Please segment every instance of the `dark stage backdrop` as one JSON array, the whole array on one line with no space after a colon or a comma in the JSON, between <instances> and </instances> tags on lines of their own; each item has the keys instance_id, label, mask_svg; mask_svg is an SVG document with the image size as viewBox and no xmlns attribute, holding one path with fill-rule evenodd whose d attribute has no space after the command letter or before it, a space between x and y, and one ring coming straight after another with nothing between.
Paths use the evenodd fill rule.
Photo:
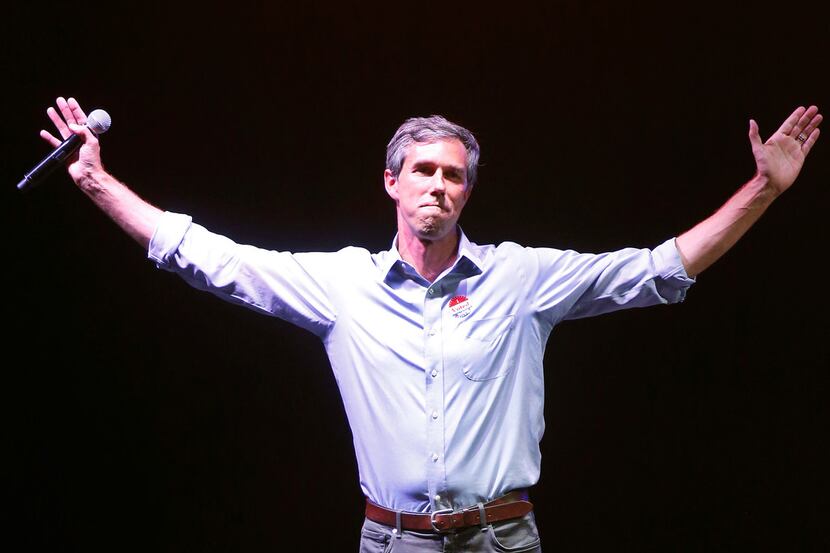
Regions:
<instances>
[{"instance_id":1,"label":"dark stage backdrop","mask_svg":"<svg viewBox=\"0 0 830 553\"><path fill-rule=\"evenodd\" d=\"M405 4L302 7L261 2L144 2L114 6L15 7L5 14L2 51L4 83L3 221L6 250L2 486L6 500L2 541L21 551L356 551L363 507L348 425L323 349L314 337L283 322L223 303L159 270L61 174L25 196L13 186L48 150L36 133L48 124L44 111L58 95L76 96L86 108L105 107L115 122L102 140L105 165L147 200L243 242L292 251L387 248L394 233L394 208L381 187L385 143L406 116L440 113L473 129L483 146L481 178L461 223L477 243L512 241L588 251L655 246L706 216L753 174L746 131L752 116L766 138L798 104L815 103L828 110L828 22L808 3L783 3L770 13L756 6L567 1L493 9ZM560 325L551 336L546 357L546 420L541 481L532 493L546 551L827 551L828 547L828 301L825 283L830 136L819 141L799 180L732 252L700 277L683 305L631 311Z\"/></svg>"}]
</instances>

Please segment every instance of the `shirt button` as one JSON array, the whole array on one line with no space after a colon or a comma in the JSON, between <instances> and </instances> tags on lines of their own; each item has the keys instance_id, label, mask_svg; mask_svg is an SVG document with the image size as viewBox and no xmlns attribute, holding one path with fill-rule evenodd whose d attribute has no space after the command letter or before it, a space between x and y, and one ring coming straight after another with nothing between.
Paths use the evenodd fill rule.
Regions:
<instances>
[{"instance_id":1,"label":"shirt button","mask_svg":"<svg viewBox=\"0 0 830 553\"><path fill-rule=\"evenodd\" d=\"M434 328L431 328L429 331L429 335L431 336L435 336L437 332Z\"/></svg>"},{"instance_id":2,"label":"shirt button","mask_svg":"<svg viewBox=\"0 0 830 553\"><path fill-rule=\"evenodd\" d=\"M436 461L440 458L439 457L437 453L433 453L432 456L433 463L434 462L438 462Z\"/></svg>"},{"instance_id":3,"label":"shirt button","mask_svg":"<svg viewBox=\"0 0 830 553\"><path fill-rule=\"evenodd\" d=\"M431 373L431 375L433 378L437 377L438 373L438 371L434 369L433 369Z\"/></svg>"},{"instance_id":4,"label":"shirt button","mask_svg":"<svg viewBox=\"0 0 830 553\"><path fill-rule=\"evenodd\" d=\"M439 494L435 494L437 495L434 495L434 499L436 502L441 500L441 496Z\"/></svg>"},{"instance_id":5,"label":"shirt button","mask_svg":"<svg viewBox=\"0 0 830 553\"><path fill-rule=\"evenodd\" d=\"M433 419L437 419L439 415L437 411L434 410L432 413L432 417Z\"/></svg>"},{"instance_id":6,"label":"shirt button","mask_svg":"<svg viewBox=\"0 0 830 553\"><path fill-rule=\"evenodd\" d=\"M435 293L435 289L433 288L429 288L428 290L428 294L430 295L434 295Z\"/></svg>"}]
</instances>

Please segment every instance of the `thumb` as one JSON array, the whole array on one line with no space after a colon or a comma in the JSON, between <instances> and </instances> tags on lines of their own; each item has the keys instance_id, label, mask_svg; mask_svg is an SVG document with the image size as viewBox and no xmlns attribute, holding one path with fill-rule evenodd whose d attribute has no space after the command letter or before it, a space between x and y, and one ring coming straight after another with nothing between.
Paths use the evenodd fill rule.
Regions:
<instances>
[{"instance_id":1,"label":"thumb","mask_svg":"<svg viewBox=\"0 0 830 553\"><path fill-rule=\"evenodd\" d=\"M760 137L758 125L754 119L749 119L749 132L748 134L750 142L753 148L758 147L762 145L761 137Z\"/></svg>"},{"instance_id":2,"label":"thumb","mask_svg":"<svg viewBox=\"0 0 830 553\"><path fill-rule=\"evenodd\" d=\"M86 125L82 125L71 123L67 125L71 131L76 134L85 136L87 134L88 128Z\"/></svg>"},{"instance_id":3,"label":"thumb","mask_svg":"<svg viewBox=\"0 0 830 553\"><path fill-rule=\"evenodd\" d=\"M84 143L92 143L96 140L94 135L88 126L71 123L67 125L71 131L75 134L80 136L83 139Z\"/></svg>"}]
</instances>

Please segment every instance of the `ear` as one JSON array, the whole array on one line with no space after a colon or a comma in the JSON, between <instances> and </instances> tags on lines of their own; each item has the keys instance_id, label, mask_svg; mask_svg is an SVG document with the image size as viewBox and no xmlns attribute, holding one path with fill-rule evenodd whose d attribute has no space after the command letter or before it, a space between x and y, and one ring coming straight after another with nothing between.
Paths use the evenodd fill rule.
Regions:
<instances>
[{"instance_id":1,"label":"ear","mask_svg":"<svg viewBox=\"0 0 830 553\"><path fill-rule=\"evenodd\" d=\"M398 182L396 177L392 173L388 168L384 172L384 184L387 194L397 203L399 198L397 186Z\"/></svg>"},{"instance_id":2,"label":"ear","mask_svg":"<svg viewBox=\"0 0 830 553\"><path fill-rule=\"evenodd\" d=\"M465 184L464 197L465 204L469 199L472 193L474 186L469 184Z\"/></svg>"}]
</instances>

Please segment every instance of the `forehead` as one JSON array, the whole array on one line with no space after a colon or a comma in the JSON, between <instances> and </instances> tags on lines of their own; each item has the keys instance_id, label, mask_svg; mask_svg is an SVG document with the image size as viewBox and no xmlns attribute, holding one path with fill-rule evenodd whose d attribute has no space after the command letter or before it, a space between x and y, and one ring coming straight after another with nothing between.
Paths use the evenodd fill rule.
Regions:
<instances>
[{"instance_id":1,"label":"forehead","mask_svg":"<svg viewBox=\"0 0 830 553\"><path fill-rule=\"evenodd\" d=\"M467 152L460 140L454 138L450 139L442 139L430 142L415 142L407 147L403 165L412 165L416 163L432 163L438 165L455 167L461 169L466 167Z\"/></svg>"}]
</instances>

